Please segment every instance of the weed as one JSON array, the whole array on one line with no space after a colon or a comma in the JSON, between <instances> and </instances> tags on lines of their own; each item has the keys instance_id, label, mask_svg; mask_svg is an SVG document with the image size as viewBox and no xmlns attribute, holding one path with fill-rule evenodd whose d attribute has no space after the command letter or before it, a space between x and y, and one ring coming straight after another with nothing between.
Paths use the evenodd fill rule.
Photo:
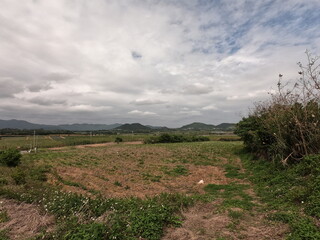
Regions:
<instances>
[{"instance_id":1,"label":"weed","mask_svg":"<svg viewBox=\"0 0 320 240\"><path fill-rule=\"evenodd\" d=\"M290 228L291 228L291 232L288 237L289 240L310 239L320 239L320 233L319 229L315 226L312 220L312 219L304 217L299 216L299 214L292 212L277 212L268 216L268 220L278 221L289 224Z\"/></svg>"},{"instance_id":2,"label":"weed","mask_svg":"<svg viewBox=\"0 0 320 240\"><path fill-rule=\"evenodd\" d=\"M63 238L65 240L83 240L102 239L106 239L106 230L107 232L106 226L100 223L91 223L89 224L82 224L71 230L66 233Z\"/></svg>"},{"instance_id":3,"label":"weed","mask_svg":"<svg viewBox=\"0 0 320 240\"><path fill-rule=\"evenodd\" d=\"M8 180L5 178L0 177L0 186L3 185L7 185L8 184Z\"/></svg>"},{"instance_id":4,"label":"weed","mask_svg":"<svg viewBox=\"0 0 320 240\"><path fill-rule=\"evenodd\" d=\"M246 154L242 154L242 158L245 165L251 173L250 179L255 183L257 192L268 205L267 208L278 211L270 216L269 219L286 223L290 226L291 232L287 239L295 240L300 239L320 239L320 231L309 217L300 213L304 209L305 213L311 216L320 217L320 205L319 201L320 197L320 180L319 175L320 171L318 166L319 156L308 156L305 160L300 163L290 166L286 168L272 163L260 160L254 160L251 155ZM282 212L284 208L291 212Z\"/></svg>"},{"instance_id":5,"label":"weed","mask_svg":"<svg viewBox=\"0 0 320 240\"><path fill-rule=\"evenodd\" d=\"M9 217L6 210L0 210L0 223L6 222L9 221Z\"/></svg>"},{"instance_id":6,"label":"weed","mask_svg":"<svg viewBox=\"0 0 320 240\"><path fill-rule=\"evenodd\" d=\"M11 174L12 179L14 180L15 184L20 185L25 184L27 182L26 179L26 174L22 169L18 168Z\"/></svg>"},{"instance_id":7,"label":"weed","mask_svg":"<svg viewBox=\"0 0 320 240\"><path fill-rule=\"evenodd\" d=\"M10 240L10 237L9 239L7 232L8 232L5 228L4 230L0 230L0 240Z\"/></svg>"},{"instance_id":8,"label":"weed","mask_svg":"<svg viewBox=\"0 0 320 240\"><path fill-rule=\"evenodd\" d=\"M228 216L234 219L242 219L244 214L242 211L240 211L228 210Z\"/></svg>"},{"instance_id":9,"label":"weed","mask_svg":"<svg viewBox=\"0 0 320 240\"><path fill-rule=\"evenodd\" d=\"M245 178L245 174L239 172L240 168L241 167L233 166L235 165L226 164L225 167L226 172L228 172L224 175L229 178L234 178L241 179Z\"/></svg>"},{"instance_id":10,"label":"weed","mask_svg":"<svg viewBox=\"0 0 320 240\"><path fill-rule=\"evenodd\" d=\"M223 201L222 206L228 208L232 207L233 209L233 207L240 208L247 210L251 210L254 205L252 202L246 200L236 199L227 199Z\"/></svg>"},{"instance_id":11,"label":"weed","mask_svg":"<svg viewBox=\"0 0 320 240\"><path fill-rule=\"evenodd\" d=\"M142 173L143 179L152 181L153 182L160 182L160 180L162 177L163 176L156 175L152 175L148 173Z\"/></svg>"},{"instance_id":12,"label":"weed","mask_svg":"<svg viewBox=\"0 0 320 240\"><path fill-rule=\"evenodd\" d=\"M173 176L187 175L189 174L189 170L183 166L181 165L177 165L176 167L170 170L169 170L165 168L164 169L164 173L168 175Z\"/></svg>"},{"instance_id":13,"label":"weed","mask_svg":"<svg viewBox=\"0 0 320 240\"><path fill-rule=\"evenodd\" d=\"M114 184L115 186L122 187L122 183L118 181L115 181Z\"/></svg>"}]
</instances>

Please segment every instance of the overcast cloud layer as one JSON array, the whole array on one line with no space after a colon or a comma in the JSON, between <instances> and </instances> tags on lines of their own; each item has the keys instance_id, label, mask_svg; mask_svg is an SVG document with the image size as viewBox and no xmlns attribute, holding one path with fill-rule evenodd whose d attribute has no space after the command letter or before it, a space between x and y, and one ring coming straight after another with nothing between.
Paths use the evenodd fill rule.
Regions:
<instances>
[{"instance_id":1,"label":"overcast cloud layer","mask_svg":"<svg viewBox=\"0 0 320 240\"><path fill-rule=\"evenodd\" d=\"M190 0L89 0L0 0L0 119L22 119L37 123L53 124L76 123L114 123L139 122L143 124L160 125L175 127L195 121L216 124L223 122L236 122L246 113L253 102L266 98L268 92L277 83L279 73L283 73L285 81L297 78L297 61L305 62L305 50L309 49L316 54L320 55L320 0L272 0L256 1L232 0L228 1Z\"/></svg>"}]
</instances>

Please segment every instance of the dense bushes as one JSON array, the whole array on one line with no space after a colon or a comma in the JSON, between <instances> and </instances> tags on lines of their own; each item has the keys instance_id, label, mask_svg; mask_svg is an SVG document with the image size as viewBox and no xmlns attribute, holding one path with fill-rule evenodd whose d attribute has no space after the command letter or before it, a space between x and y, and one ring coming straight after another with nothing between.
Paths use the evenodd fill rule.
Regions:
<instances>
[{"instance_id":1,"label":"dense bushes","mask_svg":"<svg viewBox=\"0 0 320 240\"><path fill-rule=\"evenodd\" d=\"M271 95L271 99L266 102L258 104L250 115L244 118L238 123L235 131L242 139L247 149L259 156L272 161L280 161L284 164L301 161L307 155L320 153L320 92L319 65L315 64L318 58L313 58L307 51L308 63L306 67L299 63L300 71L299 70L300 79L292 85L292 89L288 88L288 84L282 86L281 79L281 74L278 85L278 92Z\"/></svg>"},{"instance_id":2,"label":"dense bushes","mask_svg":"<svg viewBox=\"0 0 320 240\"><path fill-rule=\"evenodd\" d=\"M0 151L0 165L2 165L10 167L14 167L20 164L21 159L21 155L19 151L15 149L6 149L8 150L4 150Z\"/></svg>"},{"instance_id":3,"label":"dense bushes","mask_svg":"<svg viewBox=\"0 0 320 240\"><path fill-rule=\"evenodd\" d=\"M211 140L207 137L203 136L199 136L191 135L193 136L185 135L180 135L164 133L158 136L154 136L144 140L144 143L148 144L161 143L169 143L188 142L194 142L209 141Z\"/></svg>"}]
</instances>

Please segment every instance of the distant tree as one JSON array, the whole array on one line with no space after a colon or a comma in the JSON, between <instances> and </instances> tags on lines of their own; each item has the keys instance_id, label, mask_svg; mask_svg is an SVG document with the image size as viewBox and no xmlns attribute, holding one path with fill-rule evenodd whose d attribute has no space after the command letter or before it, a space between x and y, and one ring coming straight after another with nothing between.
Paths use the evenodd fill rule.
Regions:
<instances>
[{"instance_id":1,"label":"distant tree","mask_svg":"<svg viewBox=\"0 0 320 240\"><path fill-rule=\"evenodd\" d=\"M115 141L118 145L120 142L123 142L123 139L119 137L116 137Z\"/></svg>"}]
</instances>

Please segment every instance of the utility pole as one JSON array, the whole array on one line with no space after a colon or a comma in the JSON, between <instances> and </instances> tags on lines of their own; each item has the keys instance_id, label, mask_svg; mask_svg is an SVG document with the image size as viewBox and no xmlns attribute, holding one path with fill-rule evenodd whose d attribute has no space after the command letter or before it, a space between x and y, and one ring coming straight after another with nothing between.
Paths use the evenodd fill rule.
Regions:
<instances>
[{"instance_id":1,"label":"utility pole","mask_svg":"<svg viewBox=\"0 0 320 240\"><path fill-rule=\"evenodd\" d=\"M34 129L33 143L33 147L35 152L36 152L36 136L35 131Z\"/></svg>"}]
</instances>

